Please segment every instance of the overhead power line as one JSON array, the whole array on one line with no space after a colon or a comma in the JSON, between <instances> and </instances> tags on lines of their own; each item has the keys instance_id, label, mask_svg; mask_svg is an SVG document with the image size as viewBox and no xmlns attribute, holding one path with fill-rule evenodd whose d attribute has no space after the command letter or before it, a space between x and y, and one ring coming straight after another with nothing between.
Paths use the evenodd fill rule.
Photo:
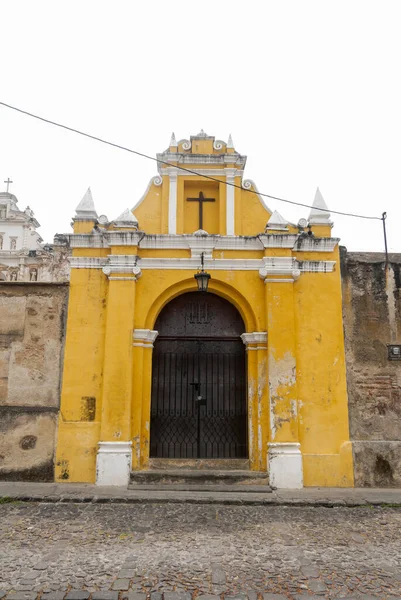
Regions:
<instances>
[{"instance_id":1,"label":"overhead power line","mask_svg":"<svg viewBox=\"0 0 401 600\"><path fill-rule=\"evenodd\" d=\"M40 116L0 101L0 105L41 121L72 132L119 149L171 167L171 163L158 159L154 157L118 144L76 129L71 127ZM321 211L328 211L333 214L363 219L376 220L384 221L385 217L385 212L381 217L356 214L316 207L303 203L290 200L257 191L257 194L263 197L294 205ZM200 176L206 179L237 188L247 192L253 193L251 189L244 188L240 185L233 183L223 181L215 177L209 176L182 166L177 167L177 168L190 174Z\"/></svg>"}]
</instances>

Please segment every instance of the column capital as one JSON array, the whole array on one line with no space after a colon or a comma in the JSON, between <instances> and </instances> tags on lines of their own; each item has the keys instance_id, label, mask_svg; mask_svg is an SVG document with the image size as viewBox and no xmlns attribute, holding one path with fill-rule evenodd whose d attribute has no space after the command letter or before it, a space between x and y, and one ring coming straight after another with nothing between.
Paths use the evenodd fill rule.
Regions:
<instances>
[{"instance_id":1,"label":"column capital","mask_svg":"<svg viewBox=\"0 0 401 600\"><path fill-rule=\"evenodd\" d=\"M142 276L142 272L140 267L136 266L133 267L129 265L125 266L113 265L108 265L102 268L103 273L107 276L109 280L124 281L129 280L136 281Z\"/></svg>"},{"instance_id":2,"label":"column capital","mask_svg":"<svg viewBox=\"0 0 401 600\"><path fill-rule=\"evenodd\" d=\"M245 333L240 336L248 351L249 350L265 350L267 346L267 332L248 332L250 333Z\"/></svg>"},{"instance_id":3,"label":"column capital","mask_svg":"<svg viewBox=\"0 0 401 600\"><path fill-rule=\"evenodd\" d=\"M298 279L301 273L297 260L292 257L264 257L262 266L259 270L259 276L267 283L271 282L284 283L292 283Z\"/></svg>"},{"instance_id":4,"label":"column capital","mask_svg":"<svg viewBox=\"0 0 401 600\"><path fill-rule=\"evenodd\" d=\"M158 331L147 329L133 329L133 346L136 347L153 348L153 344L156 339L158 335Z\"/></svg>"}]
</instances>

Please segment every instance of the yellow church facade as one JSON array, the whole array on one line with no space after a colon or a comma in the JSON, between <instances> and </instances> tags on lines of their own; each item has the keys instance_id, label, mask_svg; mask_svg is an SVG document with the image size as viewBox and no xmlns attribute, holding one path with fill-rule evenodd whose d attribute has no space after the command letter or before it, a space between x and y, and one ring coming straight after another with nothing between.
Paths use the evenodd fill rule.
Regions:
<instances>
[{"instance_id":1,"label":"yellow church facade","mask_svg":"<svg viewBox=\"0 0 401 600\"><path fill-rule=\"evenodd\" d=\"M158 155L158 170L138 204L113 221L98 216L89 190L77 208L70 244L72 248L70 290L56 460L57 482L95 482L101 485L127 485L131 471L149 470L164 461L197 469L205 463L224 466L239 460L252 471L268 473L271 486L294 489L304 486L353 486L353 461L349 430L338 239L332 237L330 215L319 190L308 219L302 219L297 225L289 223L276 211L269 210L253 182L244 178L246 158L235 150L231 138L225 143L202 132L178 143L173 135L168 150ZM209 275L207 292L198 290L198 283Z\"/></svg>"}]
</instances>

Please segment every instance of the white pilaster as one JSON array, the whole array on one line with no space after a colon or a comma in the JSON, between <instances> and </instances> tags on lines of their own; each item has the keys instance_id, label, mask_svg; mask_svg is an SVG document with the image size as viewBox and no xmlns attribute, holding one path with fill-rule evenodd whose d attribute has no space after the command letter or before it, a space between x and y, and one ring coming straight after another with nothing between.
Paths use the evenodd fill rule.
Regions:
<instances>
[{"instance_id":1,"label":"white pilaster","mask_svg":"<svg viewBox=\"0 0 401 600\"><path fill-rule=\"evenodd\" d=\"M226 178L226 183L228 184L226 187L226 235L234 235L235 217L235 188L230 184L234 184L235 180L234 176L236 170L232 168L225 168Z\"/></svg>"},{"instance_id":2,"label":"white pilaster","mask_svg":"<svg viewBox=\"0 0 401 600\"><path fill-rule=\"evenodd\" d=\"M284 443L268 443L268 450L269 480L271 486L274 488L298 489L303 488L303 473L302 456L299 443L292 442Z\"/></svg>"},{"instance_id":3,"label":"white pilaster","mask_svg":"<svg viewBox=\"0 0 401 600\"><path fill-rule=\"evenodd\" d=\"M132 441L122 442L112 441L114 442L99 442L96 466L96 484L107 486L127 486L129 482L129 478L131 465L132 451Z\"/></svg>"},{"instance_id":4,"label":"white pilaster","mask_svg":"<svg viewBox=\"0 0 401 600\"><path fill-rule=\"evenodd\" d=\"M169 195L168 218L168 234L176 234L177 220L177 169L171 168L169 170Z\"/></svg>"}]
</instances>

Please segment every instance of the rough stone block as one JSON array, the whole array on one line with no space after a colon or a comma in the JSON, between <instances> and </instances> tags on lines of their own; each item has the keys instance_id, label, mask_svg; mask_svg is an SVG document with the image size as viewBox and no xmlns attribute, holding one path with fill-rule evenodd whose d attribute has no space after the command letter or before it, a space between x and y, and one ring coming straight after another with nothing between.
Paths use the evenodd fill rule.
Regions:
<instances>
[{"instance_id":1,"label":"rough stone block","mask_svg":"<svg viewBox=\"0 0 401 600\"><path fill-rule=\"evenodd\" d=\"M164 600L191 600L191 594L187 592L165 592L164 595Z\"/></svg>"},{"instance_id":2,"label":"rough stone block","mask_svg":"<svg viewBox=\"0 0 401 600\"><path fill-rule=\"evenodd\" d=\"M89 592L85 590L72 590L66 595L66 600L88 600L90 596Z\"/></svg>"},{"instance_id":3,"label":"rough stone block","mask_svg":"<svg viewBox=\"0 0 401 600\"><path fill-rule=\"evenodd\" d=\"M123 579L117 579L113 582L112 589L115 590L121 590L125 591L129 589L130 584L130 580L125 578Z\"/></svg>"},{"instance_id":4,"label":"rough stone block","mask_svg":"<svg viewBox=\"0 0 401 600\"><path fill-rule=\"evenodd\" d=\"M303 566L301 569L302 574L307 577L316 578L320 576L320 572L318 568L310 566Z\"/></svg>"},{"instance_id":5,"label":"rough stone block","mask_svg":"<svg viewBox=\"0 0 401 600\"><path fill-rule=\"evenodd\" d=\"M130 569L124 568L119 572L118 576L119 580L120 578L122 579L126 578L130 579L136 577L136 570L134 569Z\"/></svg>"},{"instance_id":6,"label":"rough stone block","mask_svg":"<svg viewBox=\"0 0 401 600\"><path fill-rule=\"evenodd\" d=\"M224 570L221 567L217 566L213 566L212 569L212 584L217 585L225 585L226 583L226 574Z\"/></svg>"},{"instance_id":7,"label":"rough stone block","mask_svg":"<svg viewBox=\"0 0 401 600\"><path fill-rule=\"evenodd\" d=\"M146 600L146 593L140 592L125 592L121 595L122 600Z\"/></svg>"},{"instance_id":8,"label":"rough stone block","mask_svg":"<svg viewBox=\"0 0 401 600\"><path fill-rule=\"evenodd\" d=\"M92 600L118 600L119 591L96 591L92 593Z\"/></svg>"},{"instance_id":9,"label":"rough stone block","mask_svg":"<svg viewBox=\"0 0 401 600\"><path fill-rule=\"evenodd\" d=\"M16 592L7 596L7 600L36 600L37 596L37 592Z\"/></svg>"},{"instance_id":10,"label":"rough stone block","mask_svg":"<svg viewBox=\"0 0 401 600\"><path fill-rule=\"evenodd\" d=\"M286 600L287 597L280 594L270 593L265 593L261 596L263 596L263 600Z\"/></svg>"},{"instance_id":11,"label":"rough stone block","mask_svg":"<svg viewBox=\"0 0 401 600\"><path fill-rule=\"evenodd\" d=\"M41 599L42 600L64 600L64 599L66 595L66 591L50 591L42 594Z\"/></svg>"},{"instance_id":12,"label":"rough stone block","mask_svg":"<svg viewBox=\"0 0 401 600\"><path fill-rule=\"evenodd\" d=\"M308 583L308 587L312 592L316 593L325 592L327 588L325 584L323 582L315 580L313 580Z\"/></svg>"}]
</instances>

